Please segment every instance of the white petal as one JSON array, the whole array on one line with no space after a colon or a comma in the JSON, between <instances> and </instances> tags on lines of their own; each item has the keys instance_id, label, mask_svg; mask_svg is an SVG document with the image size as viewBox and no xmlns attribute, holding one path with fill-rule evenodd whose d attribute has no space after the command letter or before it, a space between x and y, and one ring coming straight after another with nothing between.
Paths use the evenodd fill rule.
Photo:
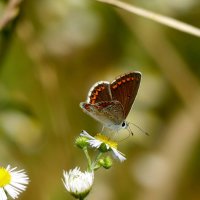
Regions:
<instances>
[{"instance_id":1,"label":"white petal","mask_svg":"<svg viewBox=\"0 0 200 200\"><path fill-rule=\"evenodd\" d=\"M0 188L0 200L7 200L7 196L3 188Z\"/></svg>"},{"instance_id":2,"label":"white petal","mask_svg":"<svg viewBox=\"0 0 200 200\"><path fill-rule=\"evenodd\" d=\"M88 133L87 133L84 129L80 135L87 138L92 140L95 139L95 138Z\"/></svg>"},{"instance_id":3,"label":"white petal","mask_svg":"<svg viewBox=\"0 0 200 200\"><path fill-rule=\"evenodd\" d=\"M123 153L122 153L116 149L115 148L111 148L113 152L113 155L116 157L122 162L125 160L126 160L126 159Z\"/></svg>"},{"instance_id":4,"label":"white petal","mask_svg":"<svg viewBox=\"0 0 200 200\"><path fill-rule=\"evenodd\" d=\"M94 137L90 135L90 134L83 130L81 134L80 135L89 139L88 142L91 146L91 147L98 148L99 148L102 143L100 140L98 140Z\"/></svg>"},{"instance_id":5,"label":"white petal","mask_svg":"<svg viewBox=\"0 0 200 200\"><path fill-rule=\"evenodd\" d=\"M88 143L92 146L90 147L99 148L102 143L101 141L95 139L93 140L88 140Z\"/></svg>"},{"instance_id":6,"label":"white petal","mask_svg":"<svg viewBox=\"0 0 200 200\"><path fill-rule=\"evenodd\" d=\"M14 199L17 198L20 193L20 191L19 191L14 187L10 185L8 185L5 187L5 191Z\"/></svg>"}]
</instances>

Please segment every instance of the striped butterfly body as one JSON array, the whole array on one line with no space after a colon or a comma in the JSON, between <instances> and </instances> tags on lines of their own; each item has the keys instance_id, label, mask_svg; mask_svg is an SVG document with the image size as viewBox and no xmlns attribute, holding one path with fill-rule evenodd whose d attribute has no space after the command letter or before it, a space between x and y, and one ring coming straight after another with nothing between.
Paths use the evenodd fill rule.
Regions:
<instances>
[{"instance_id":1,"label":"striped butterfly body","mask_svg":"<svg viewBox=\"0 0 200 200\"><path fill-rule=\"evenodd\" d=\"M80 102L80 106L83 110L85 112L93 118L103 124L103 126L113 130L117 131L122 128L127 128L128 126L126 119L130 111L134 101L137 94L140 83L141 77L141 72L134 71L120 76L111 82L103 81L98 82L93 85L89 91L88 96L86 102Z\"/></svg>"}]
</instances>

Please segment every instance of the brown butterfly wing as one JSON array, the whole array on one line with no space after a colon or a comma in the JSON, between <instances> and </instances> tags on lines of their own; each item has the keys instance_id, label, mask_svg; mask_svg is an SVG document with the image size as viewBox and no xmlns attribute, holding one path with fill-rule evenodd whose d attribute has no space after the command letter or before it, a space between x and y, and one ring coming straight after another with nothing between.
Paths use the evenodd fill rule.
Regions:
<instances>
[{"instance_id":1,"label":"brown butterfly wing","mask_svg":"<svg viewBox=\"0 0 200 200\"><path fill-rule=\"evenodd\" d=\"M99 102L107 101L111 101L111 100L110 83L105 81L102 81L95 83L91 88L88 94L87 103L94 104L98 103Z\"/></svg>"},{"instance_id":2,"label":"brown butterfly wing","mask_svg":"<svg viewBox=\"0 0 200 200\"><path fill-rule=\"evenodd\" d=\"M139 72L130 72L119 77L111 83L110 87L112 96L112 100L116 100L120 102L122 104L124 111L124 118L126 118L131 108L137 94L140 83L141 77L141 73Z\"/></svg>"},{"instance_id":3,"label":"brown butterfly wing","mask_svg":"<svg viewBox=\"0 0 200 200\"><path fill-rule=\"evenodd\" d=\"M93 104L82 102L80 105L84 112L85 112L92 117L106 126L111 128L120 125L124 118L123 117L124 111L122 106L120 102L118 101L103 101L95 104Z\"/></svg>"}]
</instances>

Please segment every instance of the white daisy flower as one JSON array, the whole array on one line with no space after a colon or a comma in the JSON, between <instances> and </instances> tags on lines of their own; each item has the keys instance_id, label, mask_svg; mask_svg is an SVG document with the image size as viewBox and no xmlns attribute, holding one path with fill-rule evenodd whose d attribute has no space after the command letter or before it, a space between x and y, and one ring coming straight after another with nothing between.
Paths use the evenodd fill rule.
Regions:
<instances>
[{"instance_id":1,"label":"white daisy flower","mask_svg":"<svg viewBox=\"0 0 200 200\"><path fill-rule=\"evenodd\" d=\"M8 195L13 199L14 199L18 198L19 194L26 189L27 186L25 186L29 183L29 179L24 170L20 170L16 171L16 167L11 169L10 165L8 165L7 168L0 167L0 200L6 200L8 199L7 195Z\"/></svg>"},{"instance_id":2,"label":"white daisy flower","mask_svg":"<svg viewBox=\"0 0 200 200\"><path fill-rule=\"evenodd\" d=\"M71 170L68 172L65 171L63 172L64 178L63 182L65 187L67 190L69 192L76 198L84 199L89 193L93 184L94 180L94 173L92 172L82 172L81 173L80 168L76 167L75 169Z\"/></svg>"},{"instance_id":3,"label":"white daisy flower","mask_svg":"<svg viewBox=\"0 0 200 200\"><path fill-rule=\"evenodd\" d=\"M90 144L91 147L99 149L102 144L105 144L106 147L109 152L110 149L113 154L113 156L117 158L122 162L125 160L126 160L125 155L121 152L117 150L117 144L118 146L117 142L114 141L109 139L106 135L100 134L98 134L94 137L90 135L90 134L83 130L81 134L80 135L89 139L88 140L87 142Z\"/></svg>"}]
</instances>

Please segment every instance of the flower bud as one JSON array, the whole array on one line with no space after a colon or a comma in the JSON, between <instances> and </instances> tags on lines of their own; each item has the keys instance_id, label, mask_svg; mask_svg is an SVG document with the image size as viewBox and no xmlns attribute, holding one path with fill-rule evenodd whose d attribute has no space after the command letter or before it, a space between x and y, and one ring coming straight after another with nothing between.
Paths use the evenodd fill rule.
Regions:
<instances>
[{"instance_id":1,"label":"flower bud","mask_svg":"<svg viewBox=\"0 0 200 200\"><path fill-rule=\"evenodd\" d=\"M88 139L84 137L80 136L81 137L77 137L75 141L75 145L80 148L83 149L87 147L88 145L87 139L88 141Z\"/></svg>"},{"instance_id":2,"label":"flower bud","mask_svg":"<svg viewBox=\"0 0 200 200\"><path fill-rule=\"evenodd\" d=\"M108 156L104 158L99 160L99 164L106 169L109 169L112 165L112 159Z\"/></svg>"}]
</instances>

